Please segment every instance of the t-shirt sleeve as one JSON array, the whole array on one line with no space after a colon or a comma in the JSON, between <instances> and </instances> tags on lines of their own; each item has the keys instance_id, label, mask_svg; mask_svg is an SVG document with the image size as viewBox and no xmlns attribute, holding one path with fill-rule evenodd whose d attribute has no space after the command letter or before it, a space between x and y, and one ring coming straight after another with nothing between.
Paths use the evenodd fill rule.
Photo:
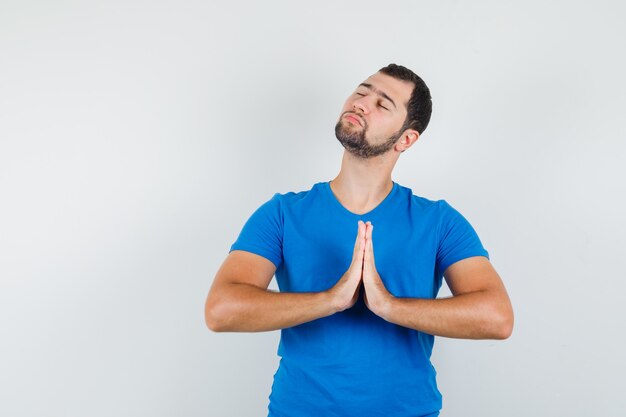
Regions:
<instances>
[{"instance_id":1,"label":"t-shirt sleeve","mask_svg":"<svg viewBox=\"0 0 626 417\"><path fill-rule=\"evenodd\" d=\"M276 193L272 198L255 210L245 223L236 240L230 247L229 253L234 250L242 250L254 253L266 258L275 264L277 269L282 262L283 257L282 252L283 222L282 220L280 194Z\"/></svg>"},{"instance_id":2,"label":"t-shirt sleeve","mask_svg":"<svg viewBox=\"0 0 626 417\"><path fill-rule=\"evenodd\" d=\"M464 216L444 200L439 200L442 209L439 236L439 244L436 257L437 269L442 275L448 267L454 263L463 259L474 256L484 256L489 259L488 251L484 248L475 230Z\"/></svg>"}]
</instances>

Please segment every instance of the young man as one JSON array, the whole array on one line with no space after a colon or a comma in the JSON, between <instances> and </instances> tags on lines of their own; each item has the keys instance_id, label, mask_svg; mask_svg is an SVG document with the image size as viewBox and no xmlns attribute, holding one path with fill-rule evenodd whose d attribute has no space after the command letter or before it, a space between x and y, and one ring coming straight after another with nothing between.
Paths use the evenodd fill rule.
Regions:
<instances>
[{"instance_id":1,"label":"young man","mask_svg":"<svg viewBox=\"0 0 626 417\"><path fill-rule=\"evenodd\" d=\"M345 149L340 172L332 181L315 183L309 191L276 194L251 215L218 272L206 301L205 316L208 327L214 331L265 331L282 329L278 353L281 357L270 395L269 415L278 417L319 416L399 417L438 416L442 401L430 357L435 336L475 339L506 339L512 332L513 312L505 287L488 259L488 254L470 223L444 200L433 201L414 195L410 189L393 182L390 175L401 153L412 146L427 127L431 112L430 91L421 78L403 66L391 64L364 80L346 100L335 128L336 137ZM444 277L453 297L435 299ZM275 273L280 293L266 289Z\"/></svg>"}]
</instances>

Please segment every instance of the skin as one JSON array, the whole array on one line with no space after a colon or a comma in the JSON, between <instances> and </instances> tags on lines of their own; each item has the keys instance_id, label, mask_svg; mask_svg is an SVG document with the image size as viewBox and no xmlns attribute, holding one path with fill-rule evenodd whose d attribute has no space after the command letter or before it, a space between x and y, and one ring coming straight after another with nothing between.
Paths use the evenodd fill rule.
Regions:
<instances>
[{"instance_id":1,"label":"skin","mask_svg":"<svg viewBox=\"0 0 626 417\"><path fill-rule=\"evenodd\" d=\"M386 289L375 265L373 223L358 221L351 265L332 287L323 292L300 293L275 292L267 289L276 269L274 264L265 258L250 252L235 250L229 254L217 273L205 304L205 318L208 328L214 331L265 331L286 328L340 312L354 305L358 298L360 286L364 287L364 301L371 311L386 320L395 324L438 336L472 339L505 339L510 336L513 326L513 311L508 295L500 277L486 257L478 256L464 259L453 264L444 271L444 277L452 293L451 297L439 299L397 298ZM402 129L413 84L376 72L364 81L370 88L360 85L345 101L335 128L337 139L345 148L339 173L330 183L332 191L344 207L356 214L367 213L377 206L393 188L391 173L401 153L412 146L419 139L419 133L412 129ZM350 120L349 115L358 117L360 124Z\"/></svg>"},{"instance_id":2,"label":"skin","mask_svg":"<svg viewBox=\"0 0 626 417\"><path fill-rule=\"evenodd\" d=\"M406 103L408 102L413 84L409 82L400 81L381 73L377 73L366 80L357 87L345 102L335 128L336 137L350 155L363 162L374 157L383 156L389 152L398 140L402 132L400 129L407 115ZM412 129L405 132L407 134L411 133L413 139L417 140L419 133ZM360 124L351 120L346 116L353 116L359 118ZM396 129L391 130L395 125Z\"/></svg>"}]
</instances>

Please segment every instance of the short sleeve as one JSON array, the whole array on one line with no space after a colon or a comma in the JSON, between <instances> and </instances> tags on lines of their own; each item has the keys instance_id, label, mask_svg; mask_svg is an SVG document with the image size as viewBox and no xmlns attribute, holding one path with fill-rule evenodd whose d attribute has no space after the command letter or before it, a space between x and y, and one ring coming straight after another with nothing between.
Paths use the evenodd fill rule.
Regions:
<instances>
[{"instance_id":1,"label":"short sleeve","mask_svg":"<svg viewBox=\"0 0 626 417\"><path fill-rule=\"evenodd\" d=\"M443 274L448 267L456 262L469 257L478 256L484 256L489 259L488 251L484 248L476 232L466 218L448 203L444 200L440 200L441 218L439 234L439 244L436 258L437 268L440 274Z\"/></svg>"},{"instance_id":2,"label":"short sleeve","mask_svg":"<svg viewBox=\"0 0 626 417\"><path fill-rule=\"evenodd\" d=\"M236 240L230 247L229 253L234 250L242 250L254 253L264 257L274 263L277 268L281 265L283 257L282 252L283 220L282 220L280 194L276 193L272 198L255 210L245 223Z\"/></svg>"}]
</instances>

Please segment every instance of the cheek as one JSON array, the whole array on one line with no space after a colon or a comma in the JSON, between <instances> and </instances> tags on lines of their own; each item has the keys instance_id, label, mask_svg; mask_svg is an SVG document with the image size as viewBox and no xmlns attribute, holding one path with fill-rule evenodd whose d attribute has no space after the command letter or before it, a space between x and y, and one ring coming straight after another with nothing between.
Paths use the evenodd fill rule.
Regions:
<instances>
[{"instance_id":1,"label":"cheek","mask_svg":"<svg viewBox=\"0 0 626 417\"><path fill-rule=\"evenodd\" d=\"M394 132L400 129L401 129L402 126L404 121L404 117L394 117L391 123L391 126L393 126L393 129L392 129Z\"/></svg>"}]
</instances>

